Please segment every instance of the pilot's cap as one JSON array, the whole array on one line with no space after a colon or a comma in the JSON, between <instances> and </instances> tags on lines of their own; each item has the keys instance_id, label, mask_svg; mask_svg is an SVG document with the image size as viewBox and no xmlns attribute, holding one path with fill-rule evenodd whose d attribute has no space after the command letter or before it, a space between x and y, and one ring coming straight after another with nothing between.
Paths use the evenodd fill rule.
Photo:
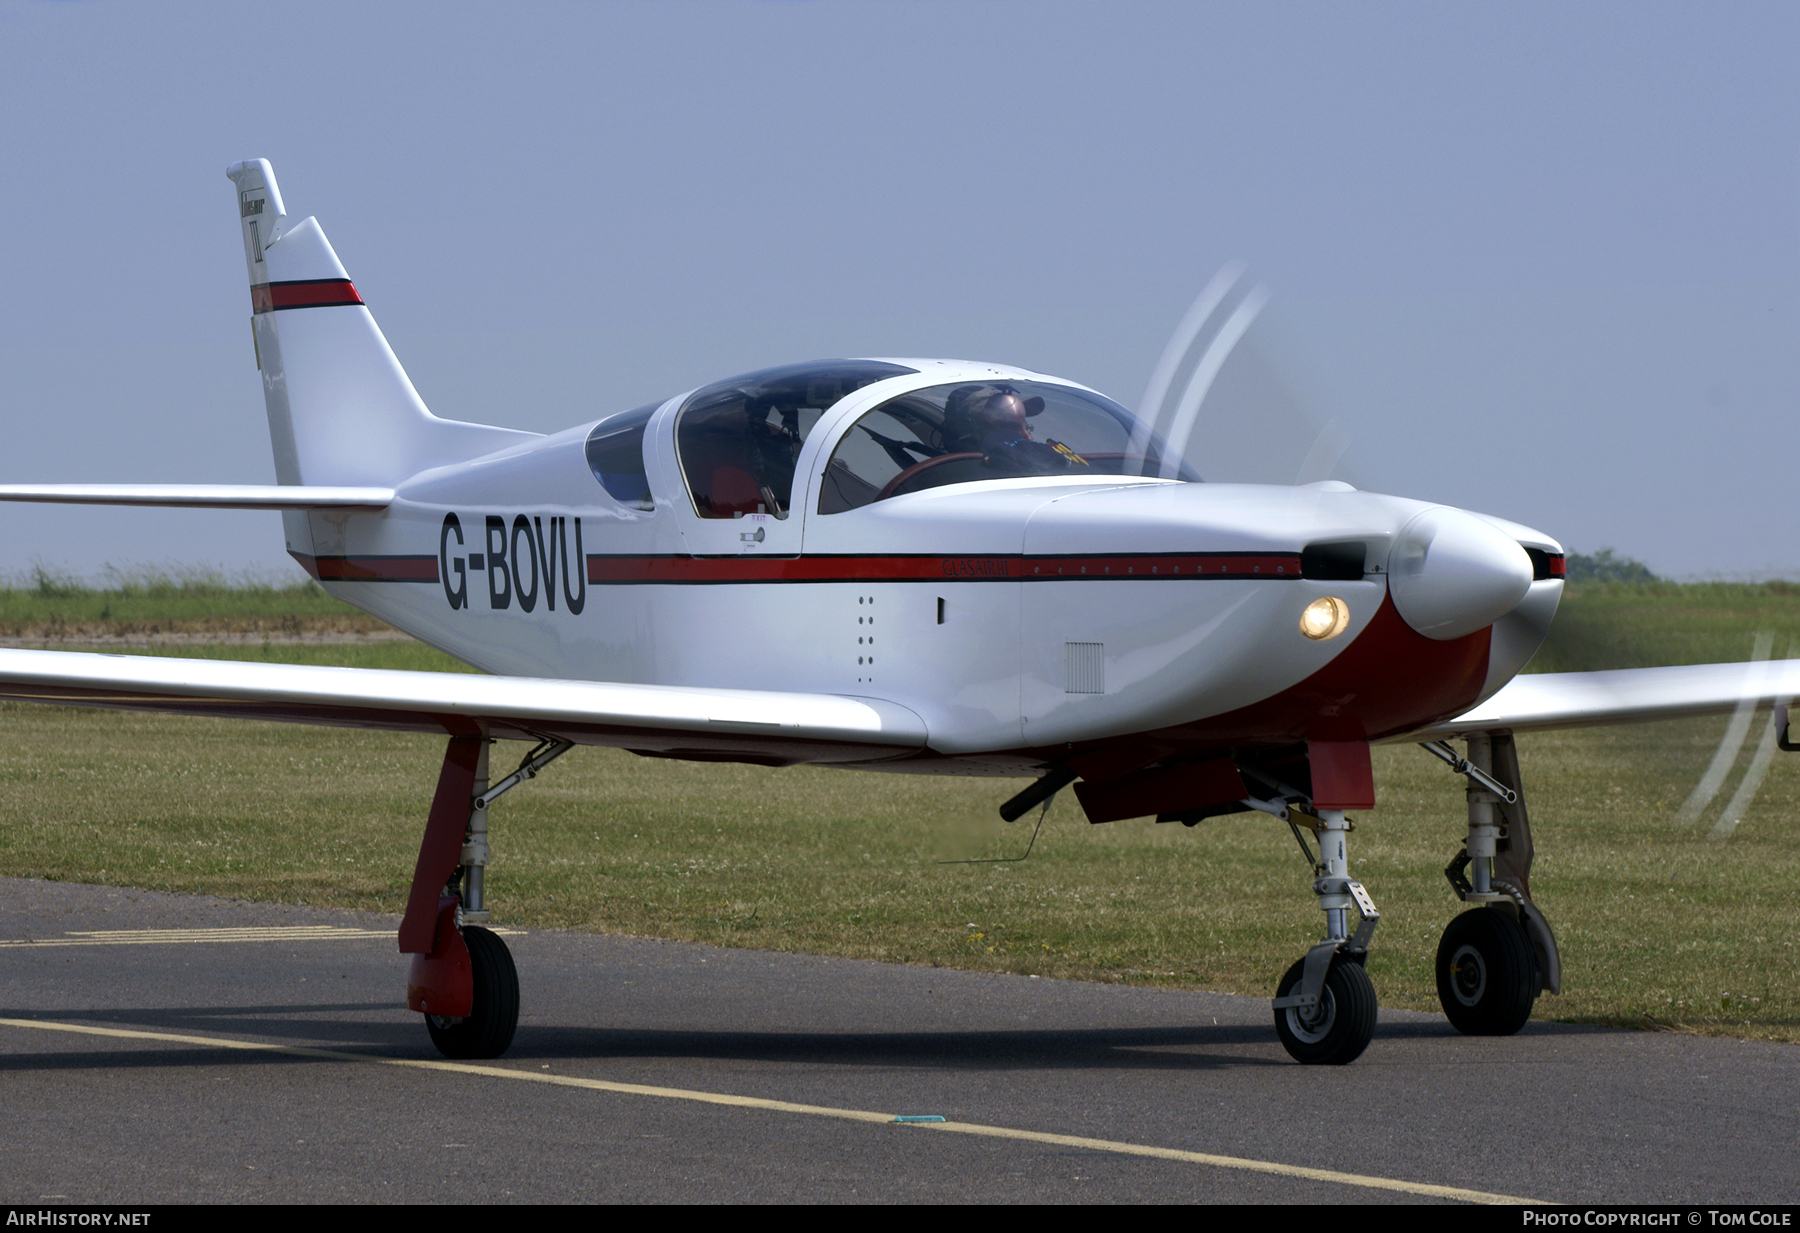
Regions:
<instances>
[{"instance_id":1,"label":"pilot's cap","mask_svg":"<svg viewBox=\"0 0 1800 1233\"><path fill-rule=\"evenodd\" d=\"M1023 397L1013 385L1002 383L987 383L960 387L952 392L946 403L946 418L962 416L977 419L1016 421L1022 410L1023 417L1035 417L1045 409L1045 401L1041 396Z\"/></svg>"},{"instance_id":2,"label":"pilot's cap","mask_svg":"<svg viewBox=\"0 0 1800 1233\"><path fill-rule=\"evenodd\" d=\"M977 404L974 413L977 421L990 425L1005 425L1024 429L1027 416L1024 400L1015 393L1002 392L994 394Z\"/></svg>"}]
</instances>

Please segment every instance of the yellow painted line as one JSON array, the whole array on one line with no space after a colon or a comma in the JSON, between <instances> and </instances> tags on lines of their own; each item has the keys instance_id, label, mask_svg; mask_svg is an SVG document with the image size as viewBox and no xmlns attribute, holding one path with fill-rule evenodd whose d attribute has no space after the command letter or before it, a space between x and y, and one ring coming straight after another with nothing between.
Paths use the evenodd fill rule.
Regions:
<instances>
[{"instance_id":1,"label":"yellow painted line","mask_svg":"<svg viewBox=\"0 0 1800 1233\"><path fill-rule=\"evenodd\" d=\"M393 931L378 931L339 926L314 925L310 926L190 928L114 930L96 931L70 931L65 936L77 938L106 939L120 939L154 936L159 937L198 938L235 936L280 936L304 934L328 934L354 936L391 936Z\"/></svg>"},{"instance_id":2,"label":"yellow painted line","mask_svg":"<svg viewBox=\"0 0 1800 1233\"><path fill-rule=\"evenodd\" d=\"M871 1123L894 1124L896 1114L807 1104L721 1093L562 1076L480 1064L433 1060L387 1058L309 1047L30 1020L0 1019L0 1026L123 1039L140 1040L462 1074L540 1084ZM940 1123L906 1123L910 1128L1027 1142L1211 1166L1449 1200L1491 1205L1543 1204L1543 1200L1282 1163L1124 1142L946 1120Z\"/></svg>"},{"instance_id":3,"label":"yellow painted line","mask_svg":"<svg viewBox=\"0 0 1800 1233\"><path fill-rule=\"evenodd\" d=\"M214 943L249 943L373 939L395 940L396 932L389 930L370 930L331 926L289 926L285 927L258 927L70 932L57 939L0 939L0 948L7 948ZM506 936L521 936L521 930L495 929L494 933Z\"/></svg>"}]
</instances>

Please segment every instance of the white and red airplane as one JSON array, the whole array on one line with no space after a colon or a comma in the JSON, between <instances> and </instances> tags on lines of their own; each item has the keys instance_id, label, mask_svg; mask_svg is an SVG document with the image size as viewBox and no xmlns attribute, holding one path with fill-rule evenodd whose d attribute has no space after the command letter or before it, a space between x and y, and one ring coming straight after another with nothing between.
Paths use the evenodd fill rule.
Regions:
<instances>
[{"instance_id":1,"label":"white and red airplane","mask_svg":"<svg viewBox=\"0 0 1800 1233\"><path fill-rule=\"evenodd\" d=\"M1326 936L1279 981L1273 1013L1282 1043L1300 1062L1347 1063L1372 1039L1377 1003L1363 964L1378 912L1347 866L1345 811L1373 808L1370 742L1418 741L1469 778L1467 832L1450 880L1469 910L1451 918L1436 956L1440 997L1451 1022L1470 1034L1512 1033L1561 978L1557 944L1528 886L1533 845L1512 734L1525 729L1708 713L1800 692L1800 662L1518 677L1546 633L1562 592L1563 548L1518 523L1326 482L1278 486L1206 484L1126 408L1076 383L1003 365L916 359L830 360L754 372L548 435L439 419L425 408L315 219L290 222L267 160L233 164L276 485L7 485L0 499L283 511L287 551L331 593L492 675L419 673L0 650L0 697L448 735L398 944L413 960L407 1000L449 1056L498 1056L513 1039L518 981L505 945L486 928L487 805L575 744L609 745L656 757L913 773L1036 777L1000 809L1013 820L1070 783L1090 820L1180 820L1257 809L1289 823L1310 863ZM499 738L537 743L514 775L492 781L488 748Z\"/></svg>"}]
</instances>

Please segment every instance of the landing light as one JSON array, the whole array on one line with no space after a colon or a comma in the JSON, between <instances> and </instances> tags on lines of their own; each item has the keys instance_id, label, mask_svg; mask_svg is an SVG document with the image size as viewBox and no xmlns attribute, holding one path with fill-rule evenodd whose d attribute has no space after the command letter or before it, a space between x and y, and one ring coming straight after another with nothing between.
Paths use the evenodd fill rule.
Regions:
<instances>
[{"instance_id":1,"label":"landing light","mask_svg":"<svg viewBox=\"0 0 1800 1233\"><path fill-rule=\"evenodd\" d=\"M1323 597L1312 601L1304 610L1299 621L1301 633L1309 639L1320 641L1331 639L1344 631L1349 621L1348 606L1338 598Z\"/></svg>"}]
</instances>

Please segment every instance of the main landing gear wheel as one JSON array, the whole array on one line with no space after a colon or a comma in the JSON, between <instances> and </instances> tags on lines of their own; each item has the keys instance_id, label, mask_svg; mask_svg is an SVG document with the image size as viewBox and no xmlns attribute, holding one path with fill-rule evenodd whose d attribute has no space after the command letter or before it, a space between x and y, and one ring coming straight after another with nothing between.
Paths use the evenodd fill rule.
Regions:
<instances>
[{"instance_id":1,"label":"main landing gear wheel","mask_svg":"<svg viewBox=\"0 0 1800 1233\"><path fill-rule=\"evenodd\" d=\"M426 1014L426 1024L433 1043L447 1057L457 1059L495 1058L509 1047L517 1025L519 1010L519 987L515 965L503 941L489 930L476 926L465 926L461 932L470 957L473 988L473 1005L470 1017L458 1019Z\"/></svg>"},{"instance_id":2,"label":"main landing gear wheel","mask_svg":"<svg viewBox=\"0 0 1800 1233\"><path fill-rule=\"evenodd\" d=\"M1296 1061L1306 1064L1346 1064L1356 1059L1372 1040L1377 1016L1377 999L1371 983L1361 964L1342 955L1333 958L1318 1005L1312 1008L1288 1007L1274 1011L1275 1027L1284 1047ZM1304 958L1290 968L1279 983L1276 998L1288 997L1298 989L1304 976Z\"/></svg>"},{"instance_id":3,"label":"main landing gear wheel","mask_svg":"<svg viewBox=\"0 0 1800 1233\"><path fill-rule=\"evenodd\" d=\"M1436 978L1441 1004L1452 1025L1464 1034L1496 1036L1515 1034L1529 1018L1537 991L1534 951L1523 927L1509 912L1499 908L1477 908L1455 917L1444 932L1436 956Z\"/></svg>"}]
</instances>

